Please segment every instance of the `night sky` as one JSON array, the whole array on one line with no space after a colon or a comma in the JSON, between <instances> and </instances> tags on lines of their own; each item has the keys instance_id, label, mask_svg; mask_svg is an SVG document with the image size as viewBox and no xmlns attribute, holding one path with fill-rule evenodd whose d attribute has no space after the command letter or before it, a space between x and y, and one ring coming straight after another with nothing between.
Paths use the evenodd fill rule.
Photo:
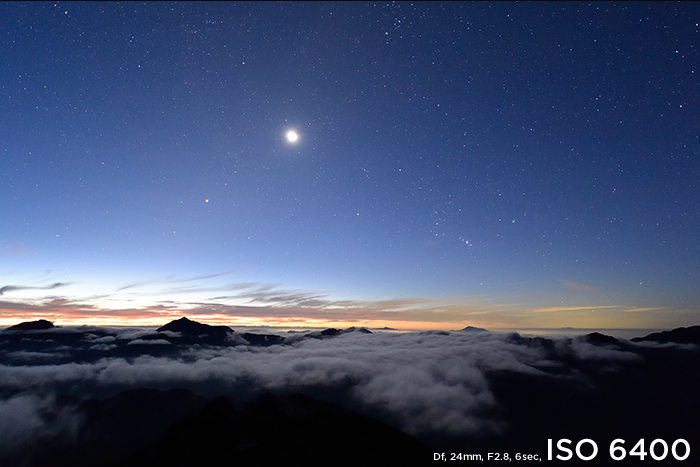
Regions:
<instances>
[{"instance_id":1,"label":"night sky","mask_svg":"<svg viewBox=\"0 0 700 467\"><path fill-rule=\"evenodd\" d=\"M9 3L0 8L0 325L44 317L58 323L160 324L184 315L212 324L302 326L387 326L403 329L455 329L470 325L488 328L671 328L700 322L700 10L697 3L221 3ZM299 139L289 142L286 132L295 131Z\"/></svg>"}]
</instances>

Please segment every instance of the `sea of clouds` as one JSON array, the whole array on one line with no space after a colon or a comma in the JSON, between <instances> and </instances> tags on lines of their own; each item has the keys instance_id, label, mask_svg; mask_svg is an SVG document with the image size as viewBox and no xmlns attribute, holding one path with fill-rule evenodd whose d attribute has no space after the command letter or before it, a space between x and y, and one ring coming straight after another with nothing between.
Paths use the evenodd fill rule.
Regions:
<instances>
[{"instance_id":1,"label":"sea of clouds","mask_svg":"<svg viewBox=\"0 0 700 467\"><path fill-rule=\"evenodd\" d=\"M56 403L57 395L103 398L123 390L137 388L169 389L181 387L206 396L225 395L243 401L265 392L280 394L307 393L337 402L382 419L410 434L443 434L447 436L496 436L508 428L508 418L491 389L488 376L499 373L524 374L555 380L576 381L579 385L595 387L595 374L617 371L621 365L643 366L644 360L638 353L614 346L593 345L580 338L532 339L513 333L427 331L401 334L350 332L324 339L307 338L297 333L288 337L283 345L260 347L246 345L224 346L189 346L168 357L145 354L132 358L109 356L113 339L127 339L137 343L152 330L129 330L112 337L86 337L93 351L105 354L91 362L52 364L48 352L26 352L24 365L0 365L0 455L28 446L37 439L59 435L67 437L80 425L82 414L64 403ZM63 356L70 350L58 345L52 351ZM172 345L154 340L149 345Z\"/></svg>"}]
</instances>

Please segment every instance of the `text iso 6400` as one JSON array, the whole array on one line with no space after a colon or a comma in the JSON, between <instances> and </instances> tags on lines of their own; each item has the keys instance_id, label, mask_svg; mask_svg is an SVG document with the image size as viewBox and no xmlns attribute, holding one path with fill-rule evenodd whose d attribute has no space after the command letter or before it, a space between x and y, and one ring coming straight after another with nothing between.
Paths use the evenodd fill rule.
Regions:
<instances>
[{"instance_id":1,"label":"text iso 6400","mask_svg":"<svg viewBox=\"0 0 700 467\"><path fill-rule=\"evenodd\" d=\"M531 461L540 462L544 459L548 461L566 461L574 459L589 461L596 459L599 454L599 449L597 444L594 440L586 438L576 442L563 438L558 440L547 439L547 454L544 458L537 454L531 454L489 453L485 455L479 454L457 453L434 453L433 460L438 461ZM671 460L684 461L690 457L690 444L684 439L677 439L670 443L660 438L647 443L643 438L636 441L629 451L625 439L618 438L612 441L608 447L607 452L611 460L620 461L626 458L641 460L652 460L656 461Z\"/></svg>"},{"instance_id":2,"label":"text iso 6400","mask_svg":"<svg viewBox=\"0 0 700 467\"><path fill-rule=\"evenodd\" d=\"M662 439L655 439L647 445L642 437L634 445L631 450L627 451L625 446L626 440L618 438L611 442L608 449L608 454L612 460L619 461L627 457L636 458L641 461L648 457L657 461L668 459L674 459L680 461L686 460L690 454L690 445L685 439L677 439L670 444ZM595 459L599 451L596 442L590 439L582 439L572 446L572 441L568 439L557 439L555 447L552 439L548 439L547 446L547 460L559 460L564 461L571 460L575 456L579 459L586 461Z\"/></svg>"}]
</instances>

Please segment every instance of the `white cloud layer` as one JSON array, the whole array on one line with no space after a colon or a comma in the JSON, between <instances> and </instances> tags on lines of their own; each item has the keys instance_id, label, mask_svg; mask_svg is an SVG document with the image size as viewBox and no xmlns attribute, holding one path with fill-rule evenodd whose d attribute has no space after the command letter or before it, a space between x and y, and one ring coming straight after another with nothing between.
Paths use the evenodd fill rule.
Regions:
<instances>
[{"instance_id":1,"label":"white cloud layer","mask_svg":"<svg viewBox=\"0 0 700 467\"><path fill-rule=\"evenodd\" d=\"M225 394L239 399L263 392L283 393L324 391L367 411L381 416L409 434L440 433L451 436L497 434L506 428L506 419L499 413L500 406L489 386L488 373L504 371L553 378L586 378L563 362L572 360L593 363L608 371L619 363L641 361L637 354L609 347L596 346L576 340L528 340L515 334L469 333L433 331L402 334L368 334L352 332L328 339L300 339L295 334L290 345L213 347L191 346L172 359L145 355L131 359L107 357L93 363L69 363L57 365L12 366L0 365L0 391L21 394L0 402L0 430L8 434L0 449L23 446L19 439L35 438L48 430L48 422L39 415L52 403L33 394L72 394L97 396L137 387L164 389L181 387L206 395ZM139 339L148 333L132 331L119 335L118 339L132 338L132 343L168 343ZM108 351L109 339L94 339Z\"/></svg>"}]
</instances>

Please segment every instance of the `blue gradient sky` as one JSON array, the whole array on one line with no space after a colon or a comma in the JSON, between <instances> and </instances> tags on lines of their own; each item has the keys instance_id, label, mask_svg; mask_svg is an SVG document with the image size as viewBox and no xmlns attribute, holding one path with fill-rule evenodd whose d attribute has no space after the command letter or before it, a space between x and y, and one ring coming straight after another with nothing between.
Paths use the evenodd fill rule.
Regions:
<instances>
[{"instance_id":1,"label":"blue gradient sky","mask_svg":"<svg viewBox=\"0 0 700 467\"><path fill-rule=\"evenodd\" d=\"M300 325L375 325L410 328L501 327L670 327L697 324L700 314L700 140L699 90L700 12L694 3L523 3L194 3L13 3L0 4L0 174L0 325L41 316L59 322L160 323L187 313L207 322ZM290 128L301 136L293 145L284 138Z\"/></svg>"}]
</instances>

